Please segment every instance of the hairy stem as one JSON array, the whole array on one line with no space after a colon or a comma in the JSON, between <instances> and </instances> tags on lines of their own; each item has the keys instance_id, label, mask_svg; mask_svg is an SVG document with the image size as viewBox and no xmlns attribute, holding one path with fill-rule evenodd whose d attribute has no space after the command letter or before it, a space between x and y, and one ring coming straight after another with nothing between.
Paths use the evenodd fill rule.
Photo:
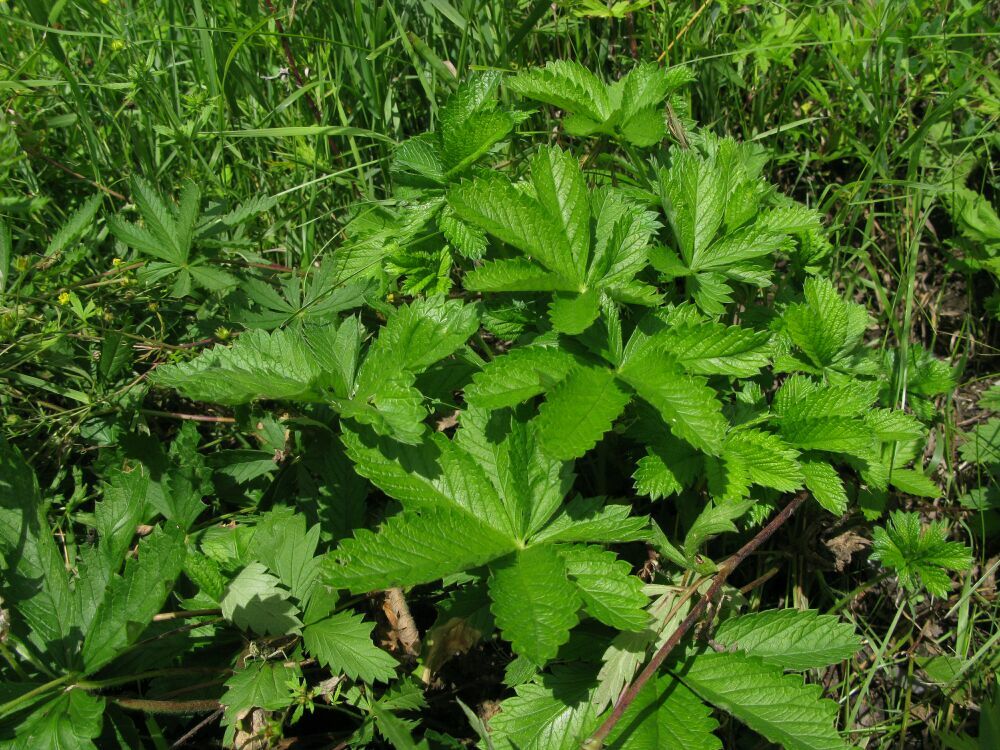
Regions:
<instances>
[{"instance_id":1,"label":"hairy stem","mask_svg":"<svg viewBox=\"0 0 1000 750\"><path fill-rule=\"evenodd\" d=\"M182 701L155 700L132 698L108 698L111 702L120 707L129 710L141 711L145 713L166 714L177 714L179 715L212 712L220 708L219 701L214 699Z\"/></svg>"},{"instance_id":2,"label":"hairy stem","mask_svg":"<svg viewBox=\"0 0 1000 750\"><path fill-rule=\"evenodd\" d=\"M582 750L599 750L604 747L605 740L645 685L654 675L672 651L700 618L721 589L729 576L744 560L766 541L788 520L808 496L803 493L797 496L748 542L722 564L706 594L694 605L687 616L653 657L640 674L621 695L609 715L601 725L581 746Z\"/></svg>"}]
</instances>

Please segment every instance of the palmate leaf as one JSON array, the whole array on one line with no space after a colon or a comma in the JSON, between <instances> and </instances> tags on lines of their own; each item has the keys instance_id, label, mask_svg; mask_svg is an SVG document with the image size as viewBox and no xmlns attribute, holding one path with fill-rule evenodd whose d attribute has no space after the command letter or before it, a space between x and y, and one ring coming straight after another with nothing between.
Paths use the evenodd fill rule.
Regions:
<instances>
[{"instance_id":1,"label":"palmate leaf","mask_svg":"<svg viewBox=\"0 0 1000 750\"><path fill-rule=\"evenodd\" d=\"M353 431L345 430L342 436L348 455L355 464L356 470L389 495L401 501L405 508L454 511L465 514L487 528L497 530L504 537L515 538L520 531L512 522L508 508L480 466L457 444L439 433L425 438L418 445L404 445L377 436L366 430Z\"/></svg>"},{"instance_id":2,"label":"palmate leaf","mask_svg":"<svg viewBox=\"0 0 1000 750\"><path fill-rule=\"evenodd\" d=\"M646 455L639 459L633 476L637 493L648 496L655 501L679 493L704 472L704 456L684 442L667 434L657 436L653 439L644 441L646 445Z\"/></svg>"},{"instance_id":3,"label":"palmate leaf","mask_svg":"<svg viewBox=\"0 0 1000 750\"><path fill-rule=\"evenodd\" d=\"M277 509L263 516L254 531L253 543L257 556L280 580L293 596L301 602L307 601L317 578L320 559L315 556L320 537L320 525L315 525L307 529L305 516L287 509Z\"/></svg>"},{"instance_id":4,"label":"palmate leaf","mask_svg":"<svg viewBox=\"0 0 1000 750\"><path fill-rule=\"evenodd\" d=\"M801 611L786 609L760 612L731 618L723 622L715 632L715 640L731 649L736 649L786 669L801 670L823 667L851 658L863 645L850 624L842 622L832 615L820 615L814 610Z\"/></svg>"},{"instance_id":5,"label":"palmate leaf","mask_svg":"<svg viewBox=\"0 0 1000 750\"><path fill-rule=\"evenodd\" d=\"M947 528L945 522L933 522L922 529L919 514L893 511L887 526L875 528L872 558L881 562L883 566L895 570L901 584L907 589L916 590L922 587L935 596L947 596L951 584L948 571L961 571L969 568L972 560L970 550L961 543L947 541Z\"/></svg>"},{"instance_id":6,"label":"palmate leaf","mask_svg":"<svg viewBox=\"0 0 1000 750\"><path fill-rule=\"evenodd\" d=\"M539 204L565 239L570 254L555 258L558 265L554 269L576 281L582 280L589 262L591 233L590 225L591 213L590 197L584 176L574 155L556 148L543 148L531 159L531 174L532 184Z\"/></svg>"},{"instance_id":7,"label":"palmate leaf","mask_svg":"<svg viewBox=\"0 0 1000 750\"><path fill-rule=\"evenodd\" d=\"M537 434L537 424L524 419L516 412L493 412L472 407L462 413L461 422L462 428L455 434L455 441L482 469L502 498L513 528L524 538L532 536L550 520L560 506L573 481L572 466L549 456L541 449Z\"/></svg>"},{"instance_id":8,"label":"palmate leaf","mask_svg":"<svg viewBox=\"0 0 1000 750\"><path fill-rule=\"evenodd\" d=\"M522 71L508 81L508 88L522 96L553 105L569 113L562 123L569 134L584 136L600 133L610 135L640 147L654 145L665 137L667 130L663 108L664 100L678 88L694 78L689 70L681 67L666 69L654 64L640 64L627 73L622 79L607 86L586 68L573 61L551 61L543 67Z\"/></svg>"},{"instance_id":9,"label":"palmate leaf","mask_svg":"<svg viewBox=\"0 0 1000 750\"><path fill-rule=\"evenodd\" d=\"M726 711L769 740L789 750L845 750L848 746L839 736L835 728L838 707L834 701L823 699L821 686L804 684L801 676L785 674L780 666L772 665L759 657L738 653L702 653L694 657L677 672L681 680L704 700Z\"/></svg>"},{"instance_id":10,"label":"palmate leaf","mask_svg":"<svg viewBox=\"0 0 1000 750\"><path fill-rule=\"evenodd\" d=\"M225 708L224 723L231 724L235 722L238 714L254 708L276 711L291 705L294 697L287 683L302 674L298 667L275 661L248 661L245 667L235 672L225 683L226 690L220 699L220 704Z\"/></svg>"},{"instance_id":11,"label":"palmate leaf","mask_svg":"<svg viewBox=\"0 0 1000 750\"><path fill-rule=\"evenodd\" d=\"M810 277L804 284L805 303L789 305L783 316L787 330L794 344L802 350L814 365L821 368L831 366L842 360L853 351L859 342L868 323L868 314L863 306L843 300L829 281L818 277Z\"/></svg>"},{"instance_id":12,"label":"palmate leaf","mask_svg":"<svg viewBox=\"0 0 1000 750\"><path fill-rule=\"evenodd\" d=\"M516 93L582 115L592 121L600 122L609 117L612 111L610 98L604 83L585 67L572 61L549 61L543 68L534 68L521 72L507 81L507 87Z\"/></svg>"},{"instance_id":13,"label":"palmate leaf","mask_svg":"<svg viewBox=\"0 0 1000 750\"><path fill-rule=\"evenodd\" d=\"M803 473L798 461L798 452L791 448L775 434L753 429L744 429L731 432L726 437L722 455L727 465L731 467L738 466L740 472L745 474L751 483L785 492L791 492L802 487L804 480Z\"/></svg>"},{"instance_id":14,"label":"palmate leaf","mask_svg":"<svg viewBox=\"0 0 1000 750\"><path fill-rule=\"evenodd\" d=\"M648 263L648 241L659 225L654 216L620 192L605 187L590 192L575 156L556 147L541 148L531 160L531 182L522 190L496 175L481 176L450 189L448 199L457 216L522 251L530 260L504 258L488 261L465 276L466 289L485 291L556 291L550 306L550 317L555 330L574 335L586 330L599 314L602 293L623 302L655 306L660 298L658 291L632 278Z\"/></svg>"},{"instance_id":15,"label":"palmate leaf","mask_svg":"<svg viewBox=\"0 0 1000 750\"><path fill-rule=\"evenodd\" d=\"M567 238L539 203L510 183L506 177L491 175L458 185L449 190L448 201L459 217L518 249L535 260L551 272L563 277L570 284L578 283L571 260L572 255Z\"/></svg>"},{"instance_id":16,"label":"palmate leaf","mask_svg":"<svg viewBox=\"0 0 1000 750\"><path fill-rule=\"evenodd\" d=\"M702 158L696 152L688 150L675 153L670 169L660 173L659 191L664 210L685 266L697 270L699 260L721 227L725 214L725 202L728 186L725 174L715 160Z\"/></svg>"},{"instance_id":17,"label":"palmate leaf","mask_svg":"<svg viewBox=\"0 0 1000 750\"><path fill-rule=\"evenodd\" d=\"M555 656L560 646L568 641L571 629L578 621L577 611L582 603L576 586L568 579L566 563L551 545L542 545L527 548L497 562L491 569L489 591L492 602L491 610L504 637L511 642L513 649L536 664L544 664Z\"/></svg>"},{"instance_id":18,"label":"palmate leaf","mask_svg":"<svg viewBox=\"0 0 1000 750\"><path fill-rule=\"evenodd\" d=\"M614 286L630 281L648 262L648 245L651 237L660 226L655 213L647 210L628 199L623 192L606 187L598 187L591 193L591 202L594 225L593 260L588 271L588 283Z\"/></svg>"}]
</instances>

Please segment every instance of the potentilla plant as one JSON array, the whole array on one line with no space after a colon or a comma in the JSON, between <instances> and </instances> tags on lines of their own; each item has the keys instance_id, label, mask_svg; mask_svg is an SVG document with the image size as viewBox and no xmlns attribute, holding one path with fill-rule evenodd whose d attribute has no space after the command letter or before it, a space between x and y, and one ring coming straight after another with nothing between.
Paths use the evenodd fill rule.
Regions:
<instances>
[{"instance_id":1,"label":"potentilla plant","mask_svg":"<svg viewBox=\"0 0 1000 750\"><path fill-rule=\"evenodd\" d=\"M482 749L720 748L719 721L728 715L771 742L796 750L829 750L848 746L837 725L839 706L814 679L818 671L852 658L864 645L849 623L814 610L751 609L732 577L749 556L786 537L781 527L795 515L838 517L857 509L877 518L893 490L932 497L938 492L920 464L926 423L893 403L894 365L865 344L869 318L864 306L844 298L822 271L829 248L819 213L784 196L763 178L763 150L695 128L683 99L688 71L642 64L610 86L574 62L557 62L507 78L491 73L470 77L445 104L435 129L398 145L389 200L356 208L344 246L291 281L205 276L187 254L198 233L198 191L189 185L176 208L139 184L145 226L113 220L115 236L170 265L177 296L194 284L235 293L246 329L234 342L153 370L150 382L192 400L236 407L238 414L271 414L254 428L279 434L280 476L255 510L226 525L198 525L217 476L246 485L274 468L265 454L204 461L190 425L156 461L135 453L111 479L93 514L94 543L77 543L68 573L47 526L39 493L13 449L4 448L0 529L10 624L4 651L24 676L0 695L15 747L94 747L99 738L136 732L125 710L195 711L190 701L106 697L107 689L172 674L145 661L144 645L169 636L171 668L183 673L209 645L224 652L214 695L229 742L274 741L319 705L337 707L348 746L461 747L418 719L449 668L492 640L503 671L500 706L487 717L462 707ZM947 595L949 571L969 566L968 552L934 527L935 555L927 554L916 518L899 516L878 538L878 556L903 576L907 594ZM516 129L533 114L498 99L505 86L515 105L527 100L558 109L562 131L542 144ZM396 657L374 643L364 601L385 591L398 637ZM164 628L164 606L193 619L204 642ZM438 619L415 624L405 602L434 606ZM946 371L925 399L952 387ZM134 546L138 525L155 528Z\"/></svg>"}]
</instances>

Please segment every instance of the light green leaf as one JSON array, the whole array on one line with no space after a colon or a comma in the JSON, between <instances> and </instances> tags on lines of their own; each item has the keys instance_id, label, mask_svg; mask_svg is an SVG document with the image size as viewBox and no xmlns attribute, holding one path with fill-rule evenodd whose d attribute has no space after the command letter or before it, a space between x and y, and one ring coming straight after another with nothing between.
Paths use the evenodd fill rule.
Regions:
<instances>
[{"instance_id":1,"label":"light green leaf","mask_svg":"<svg viewBox=\"0 0 1000 750\"><path fill-rule=\"evenodd\" d=\"M889 483L898 490L910 495L934 499L942 496L942 490L932 479L919 470L903 468L893 468L889 474Z\"/></svg>"},{"instance_id":2,"label":"light green leaf","mask_svg":"<svg viewBox=\"0 0 1000 750\"><path fill-rule=\"evenodd\" d=\"M615 553L596 546L572 546L559 548L559 555L563 558L569 578L576 583L586 610L589 614L604 623L619 630L637 631L646 627L650 619L644 608L650 603L643 591L642 581L631 574L631 565L619 559Z\"/></svg>"},{"instance_id":3,"label":"light green leaf","mask_svg":"<svg viewBox=\"0 0 1000 750\"><path fill-rule=\"evenodd\" d=\"M163 605L181 571L186 554L184 532L177 525L171 524L155 531L139 543L137 557L127 561L122 576L112 576L103 599L97 608L83 644L82 655L84 666L88 673L93 673L113 660L122 650L136 641Z\"/></svg>"},{"instance_id":4,"label":"light green leaf","mask_svg":"<svg viewBox=\"0 0 1000 750\"><path fill-rule=\"evenodd\" d=\"M614 504L604 505L604 498L576 498L567 504L559 514L537 534L532 537L532 543L549 542L592 542L609 543L645 540L649 535L648 518L641 516L631 516L631 506Z\"/></svg>"},{"instance_id":5,"label":"light green leaf","mask_svg":"<svg viewBox=\"0 0 1000 750\"><path fill-rule=\"evenodd\" d=\"M562 291L574 292L578 290L578 284L558 274L546 270L541 266L529 260L518 258L489 261L467 273L464 278L464 288L469 291L509 292Z\"/></svg>"},{"instance_id":6,"label":"light green leaf","mask_svg":"<svg viewBox=\"0 0 1000 750\"><path fill-rule=\"evenodd\" d=\"M537 665L543 665L555 656L560 646L568 641L571 629L578 621L577 612L582 603L576 587L568 579L566 565L551 545L529 547L499 561L491 567L489 590L492 603L491 608L503 637L511 643L514 652L527 658Z\"/></svg>"},{"instance_id":7,"label":"light green leaf","mask_svg":"<svg viewBox=\"0 0 1000 750\"><path fill-rule=\"evenodd\" d=\"M791 448L775 434L753 429L745 429L732 432L727 436L722 454L728 465L738 463L749 480L754 484L775 489L784 492L789 492L802 488L804 480L803 473L798 461L798 452Z\"/></svg>"},{"instance_id":8,"label":"light green leaf","mask_svg":"<svg viewBox=\"0 0 1000 750\"><path fill-rule=\"evenodd\" d=\"M572 257L566 236L541 205L531 196L516 188L503 176L493 175L464 182L453 187L448 194L448 202L459 217L518 249L543 265L547 269L572 281L573 268L565 265L565 260Z\"/></svg>"},{"instance_id":9,"label":"light green leaf","mask_svg":"<svg viewBox=\"0 0 1000 750\"><path fill-rule=\"evenodd\" d=\"M355 593L427 583L451 574L466 571L497 559L517 548L516 541L492 528L472 514L458 509L431 506L391 517L375 533L365 529L356 530L354 538L343 540L338 548L329 554L323 563L322 574L327 583L337 588L345 588Z\"/></svg>"},{"instance_id":10,"label":"light green leaf","mask_svg":"<svg viewBox=\"0 0 1000 750\"><path fill-rule=\"evenodd\" d=\"M664 347L690 373L705 375L728 375L738 377L753 377L768 364L770 351L769 344L770 334L712 322L692 322L668 327L654 336L656 341Z\"/></svg>"},{"instance_id":11,"label":"light green leaf","mask_svg":"<svg viewBox=\"0 0 1000 750\"><path fill-rule=\"evenodd\" d=\"M610 750L661 750L665 748L675 748L687 750L721 750L722 744L713 733L719 724L711 715L711 710L697 696L671 675L664 675L647 684L626 711L608 738L606 745Z\"/></svg>"},{"instance_id":12,"label":"light green leaf","mask_svg":"<svg viewBox=\"0 0 1000 750\"><path fill-rule=\"evenodd\" d=\"M292 704L294 697L287 683L301 676L301 670L295 666L289 666L281 661L248 661L243 669L239 669L225 683L226 691L219 700L225 711L223 721L223 725L233 725L238 719L239 715L256 708L272 711L278 711Z\"/></svg>"},{"instance_id":13,"label":"light green leaf","mask_svg":"<svg viewBox=\"0 0 1000 750\"><path fill-rule=\"evenodd\" d=\"M302 622L298 616L299 610L289 599L291 594L279 585L279 579L267 573L265 567L259 563L250 563L227 585L220 603L223 616L241 628L253 631L262 635L283 635L301 632Z\"/></svg>"},{"instance_id":14,"label":"light green leaf","mask_svg":"<svg viewBox=\"0 0 1000 750\"><path fill-rule=\"evenodd\" d=\"M477 523L498 531L501 536L512 538L516 535L505 505L480 466L458 445L439 432L412 446L375 436L368 430L356 431L344 430L342 437L348 455L355 464L357 472L370 480L387 494L402 502L407 509L438 509L459 511Z\"/></svg>"},{"instance_id":15,"label":"light green leaf","mask_svg":"<svg viewBox=\"0 0 1000 750\"><path fill-rule=\"evenodd\" d=\"M693 557L703 543L712 537L722 533L728 533L737 531L733 521L743 515L753 505L754 501L749 500L742 502L725 502L707 506L697 517L686 535L683 547L685 554L689 559Z\"/></svg>"},{"instance_id":16,"label":"light green leaf","mask_svg":"<svg viewBox=\"0 0 1000 750\"><path fill-rule=\"evenodd\" d=\"M315 555L320 536L320 528L317 524L306 530L306 516L284 508L269 512L263 517L254 531L253 543L258 559L269 568L301 603L307 600L317 577L320 561Z\"/></svg>"},{"instance_id":17,"label":"light green leaf","mask_svg":"<svg viewBox=\"0 0 1000 750\"><path fill-rule=\"evenodd\" d=\"M586 183L575 156L556 147L542 147L531 160L531 179L539 203L566 240L565 246L561 244L556 248L561 252L564 246L569 254L556 256L557 270L572 281L581 282L585 276L590 254L590 199Z\"/></svg>"},{"instance_id":18,"label":"light green leaf","mask_svg":"<svg viewBox=\"0 0 1000 750\"><path fill-rule=\"evenodd\" d=\"M814 450L854 455L860 458L867 458L874 454L875 442L872 433L862 420L844 417L831 417L829 418L812 418L793 421L781 420L779 424L781 435L788 443L802 450Z\"/></svg>"},{"instance_id":19,"label":"light green leaf","mask_svg":"<svg viewBox=\"0 0 1000 750\"><path fill-rule=\"evenodd\" d=\"M666 215L686 266L693 269L697 268L703 254L722 224L725 208L727 181L715 161L699 156L694 150L674 151L671 167L659 173L659 194Z\"/></svg>"},{"instance_id":20,"label":"light green leaf","mask_svg":"<svg viewBox=\"0 0 1000 750\"><path fill-rule=\"evenodd\" d=\"M918 590L921 586L935 596L947 596L951 586L948 571L961 571L969 568L972 561L970 550L964 544L947 541L947 527L945 522L933 522L922 529L919 514L893 511L888 526L875 528L872 559L881 561L883 566L895 570L901 585L910 590Z\"/></svg>"},{"instance_id":21,"label":"light green leaf","mask_svg":"<svg viewBox=\"0 0 1000 750\"><path fill-rule=\"evenodd\" d=\"M455 433L455 441L470 455L486 474L500 496L510 518L511 528L518 538L524 539L532 535L548 521L559 507L572 482L571 466L545 454L538 444L536 423L515 414L491 412L473 407L463 412L461 418L462 428Z\"/></svg>"},{"instance_id":22,"label":"light green leaf","mask_svg":"<svg viewBox=\"0 0 1000 750\"><path fill-rule=\"evenodd\" d=\"M561 293L557 292L549 306L549 313L553 328L561 333L572 335L580 334L592 325L599 315L600 309L600 298L596 289L591 288L586 291L578 294L565 292Z\"/></svg>"},{"instance_id":23,"label":"light green leaf","mask_svg":"<svg viewBox=\"0 0 1000 750\"><path fill-rule=\"evenodd\" d=\"M496 750L578 750L581 743L597 724L588 696L593 684L593 674L588 670L561 666L553 668L552 673L541 676L540 681L520 685L515 688L516 695L501 702L500 711L488 721Z\"/></svg>"},{"instance_id":24,"label":"light green leaf","mask_svg":"<svg viewBox=\"0 0 1000 750\"><path fill-rule=\"evenodd\" d=\"M845 750L848 746L839 736L835 728L838 706L834 701L822 698L822 688L817 685L806 685L800 676L784 674L781 667L772 665L758 657L735 653L702 653L693 658L679 673L684 683L705 700L726 711L769 740L789 750Z\"/></svg>"},{"instance_id":25,"label":"light green leaf","mask_svg":"<svg viewBox=\"0 0 1000 750\"><path fill-rule=\"evenodd\" d=\"M791 609L765 611L731 618L723 622L715 632L715 640L731 649L736 649L786 669L803 670L824 667L850 658L862 647L862 640L856 634L852 625L842 622L834 615L821 615L815 610L798 611Z\"/></svg>"},{"instance_id":26,"label":"light green leaf","mask_svg":"<svg viewBox=\"0 0 1000 750\"><path fill-rule=\"evenodd\" d=\"M658 355L651 350L643 354L627 358L620 369L620 377L631 386L639 396L655 408L675 436L686 441L695 447L711 455L717 455L721 452L727 427L715 390L708 386L704 379L684 373L678 364L667 355Z\"/></svg>"},{"instance_id":27,"label":"light green leaf","mask_svg":"<svg viewBox=\"0 0 1000 750\"><path fill-rule=\"evenodd\" d=\"M537 100L574 113L578 113L599 123L611 115L611 103L604 83L585 67L574 61L555 60L547 63L544 67L525 70L508 79L506 85L512 91L526 97Z\"/></svg>"},{"instance_id":28,"label":"light green leaf","mask_svg":"<svg viewBox=\"0 0 1000 750\"><path fill-rule=\"evenodd\" d=\"M814 459L801 459L800 465L805 481L806 487L820 505L828 511L838 516L842 515L846 511L848 500L843 482L834 467L822 460Z\"/></svg>"},{"instance_id":29,"label":"light green leaf","mask_svg":"<svg viewBox=\"0 0 1000 750\"><path fill-rule=\"evenodd\" d=\"M618 385L614 372L606 368L586 366L576 366L567 374L566 378L553 388L539 411L538 422L539 436L546 451L555 458L567 460L581 456L596 444L624 409L630 398Z\"/></svg>"},{"instance_id":30,"label":"light green leaf","mask_svg":"<svg viewBox=\"0 0 1000 750\"><path fill-rule=\"evenodd\" d=\"M358 394L377 393L379 381L389 373L401 370L417 373L453 353L467 341L479 328L478 309L476 305L466 305L460 300L446 300L439 298L421 298L399 308L392 314L372 345L358 375Z\"/></svg>"},{"instance_id":31,"label":"light green leaf","mask_svg":"<svg viewBox=\"0 0 1000 750\"><path fill-rule=\"evenodd\" d=\"M101 735L106 700L90 694L83 690L68 690L42 706L35 708L25 721L16 728L14 742L9 746L14 750L96 750L97 746L92 741Z\"/></svg>"},{"instance_id":32,"label":"light green leaf","mask_svg":"<svg viewBox=\"0 0 1000 750\"><path fill-rule=\"evenodd\" d=\"M472 382L465 390L465 398L470 404L490 410L514 406L544 392L566 377L574 362L572 355L560 348L552 346L515 347L508 353L494 359L485 365L482 371L473 375Z\"/></svg>"},{"instance_id":33,"label":"light green leaf","mask_svg":"<svg viewBox=\"0 0 1000 750\"><path fill-rule=\"evenodd\" d=\"M318 400L316 383L323 374L298 331L287 329L270 333L257 329L241 335L231 347L217 346L186 362L161 366L154 371L151 380L154 384L175 389L191 399L229 405L241 404L260 399Z\"/></svg>"},{"instance_id":34,"label":"light green leaf","mask_svg":"<svg viewBox=\"0 0 1000 750\"><path fill-rule=\"evenodd\" d=\"M376 682L390 682L395 676L396 660L389 654L375 645L371 637L373 624L364 621L361 615L349 612L340 612L310 624L303 629L303 637L306 651L317 659L321 665L330 668L334 674L344 673L352 680L359 680L369 684Z\"/></svg>"},{"instance_id":35,"label":"light green leaf","mask_svg":"<svg viewBox=\"0 0 1000 750\"><path fill-rule=\"evenodd\" d=\"M788 306L783 316L789 334L794 342L809 358L818 367L830 366L849 354L857 345L868 323L868 315L863 306L843 300L830 281L817 277L811 277L804 282L805 303Z\"/></svg>"},{"instance_id":36,"label":"light green leaf","mask_svg":"<svg viewBox=\"0 0 1000 750\"><path fill-rule=\"evenodd\" d=\"M53 257L66 249L81 236L92 226L94 217L101 205L103 198L102 193L97 193L88 199L72 214L68 218L53 237L46 248L44 255L47 258Z\"/></svg>"}]
</instances>

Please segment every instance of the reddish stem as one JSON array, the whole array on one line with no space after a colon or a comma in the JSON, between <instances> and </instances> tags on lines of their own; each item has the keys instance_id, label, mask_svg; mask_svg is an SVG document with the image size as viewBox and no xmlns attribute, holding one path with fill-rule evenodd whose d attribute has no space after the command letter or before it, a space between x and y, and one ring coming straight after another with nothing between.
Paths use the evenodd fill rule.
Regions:
<instances>
[{"instance_id":1,"label":"reddish stem","mask_svg":"<svg viewBox=\"0 0 1000 750\"><path fill-rule=\"evenodd\" d=\"M622 694L609 715L601 725L582 745L582 750L599 750L604 747L604 742L645 685L655 674L671 652L699 619L718 593L731 573L751 554L774 534L806 499L807 495L803 493L797 496L748 542L722 564L711 586L703 597L696 603L687 616L653 657L640 674Z\"/></svg>"}]
</instances>

